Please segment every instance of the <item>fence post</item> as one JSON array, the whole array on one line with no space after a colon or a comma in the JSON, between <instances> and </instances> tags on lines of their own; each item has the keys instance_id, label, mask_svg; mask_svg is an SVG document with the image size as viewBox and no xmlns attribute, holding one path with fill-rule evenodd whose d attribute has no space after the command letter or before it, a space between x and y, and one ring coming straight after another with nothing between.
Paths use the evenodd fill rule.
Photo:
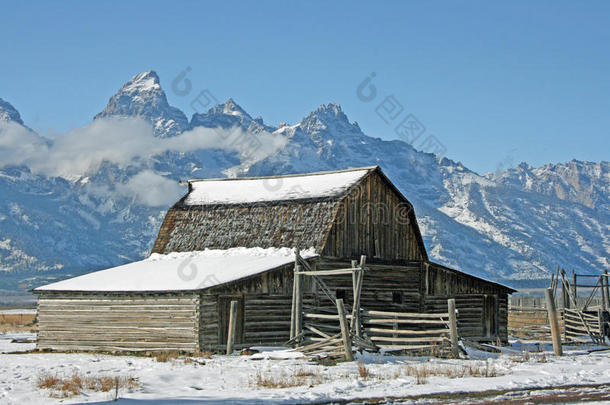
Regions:
<instances>
[{"instance_id":1,"label":"fence post","mask_svg":"<svg viewBox=\"0 0 610 405\"><path fill-rule=\"evenodd\" d=\"M227 342L227 355L232 354L233 350L234 339L235 333L236 318L237 306L238 302L233 300L230 304L230 312L228 329Z\"/></svg>"},{"instance_id":2,"label":"fence post","mask_svg":"<svg viewBox=\"0 0 610 405\"><path fill-rule=\"evenodd\" d=\"M458 334L457 325L456 308L455 299L451 298L453 299L448 299L448 312L450 332L451 349L454 357L458 357L460 352L458 342Z\"/></svg>"},{"instance_id":3,"label":"fence post","mask_svg":"<svg viewBox=\"0 0 610 405\"><path fill-rule=\"evenodd\" d=\"M600 308L598 309L598 313L599 329L600 339L603 344L605 343L605 337L604 318L604 310Z\"/></svg>"},{"instance_id":4,"label":"fence post","mask_svg":"<svg viewBox=\"0 0 610 405\"><path fill-rule=\"evenodd\" d=\"M345 359L348 361L353 361L352 349L352 345L347 323L344 306L343 299L337 299L336 301L339 318L344 349L345 351Z\"/></svg>"},{"instance_id":5,"label":"fence post","mask_svg":"<svg viewBox=\"0 0 610 405\"><path fill-rule=\"evenodd\" d=\"M579 308L577 296L577 275L573 269L572 272L573 283L572 287L575 304L575 309L577 309Z\"/></svg>"},{"instance_id":6,"label":"fence post","mask_svg":"<svg viewBox=\"0 0 610 405\"><path fill-rule=\"evenodd\" d=\"M295 324L296 318L296 279L297 275L296 275L298 263L298 251L299 250L295 249L295 265L293 273L293 282L292 299L291 312L290 335L291 341L296 335L295 330L296 332L296 322Z\"/></svg>"},{"instance_id":7,"label":"fence post","mask_svg":"<svg viewBox=\"0 0 610 405\"><path fill-rule=\"evenodd\" d=\"M599 279L600 288L601 294L601 303L600 307L602 310L606 310L607 306L607 300L605 286L605 278L602 274Z\"/></svg>"},{"instance_id":8,"label":"fence post","mask_svg":"<svg viewBox=\"0 0 610 405\"><path fill-rule=\"evenodd\" d=\"M561 304L563 305L563 309L570 308L570 297L568 297L568 281L566 275L566 271L563 269L561 269Z\"/></svg>"},{"instance_id":9,"label":"fence post","mask_svg":"<svg viewBox=\"0 0 610 405\"><path fill-rule=\"evenodd\" d=\"M558 321L556 308L554 299L551 288L547 288L545 291L546 304L548 315L549 322L551 330L554 353L557 356L561 356L563 355L560 332Z\"/></svg>"},{"instance_id":10,"label":"fence post","mask_svg":"<svg viewBox=\"0 0 610 405\"><path fill-rule=\"evenodd\" d=\"M295 276L295 292L296 296L295 303L295 337L299 336L302 332L303 328L302 319L303 309L303 305L302 276L299 274L302 270L302 266L300 265L295 266L296 271Z\"/></svg>"},{"instance_id":11,"label":"fence post","mask_svg":"<svg viewBox=\"0 0 610 405\"><path fill-rule=\"evenodd\" d=\"M608 283L610 283L610 278L608 278L608 270L604 270L604 275L602 276L602 280L604 280L603 284L602 285L602 293L606 298L606 306L604 307L604 311L607 311L610 307L610 288L608 287Z\"/></svg>"}]
</instances>

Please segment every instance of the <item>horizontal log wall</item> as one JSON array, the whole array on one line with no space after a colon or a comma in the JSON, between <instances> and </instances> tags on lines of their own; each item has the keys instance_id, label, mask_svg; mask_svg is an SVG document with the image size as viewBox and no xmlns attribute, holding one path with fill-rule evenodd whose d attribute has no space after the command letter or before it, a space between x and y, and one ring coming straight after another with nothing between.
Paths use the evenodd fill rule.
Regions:
<instances>
[{"instance_id":1,"label":"horizontal log wall","mask_svg":"<svg viewBox=\"0 0 610 405\"><path fill-rule=\"evenodd\" d=\"M361 295L361 308L373 310L388 310L402 312L419 312L421 304L421 267L418 263L410 266L368 265L363 280ZM344 302L347 307L351 308L353 301L353 284L351 274L344 275L323 277L325 283L335 295L338 290L342 290L345 294ZM335 268L349 268L352 264L331 262L320 262L318 268L330 269ZM327 299L321 291L315 292L321 305L328 306L336 312L336 308L332 308L333 304ZM403 303L394 303L394 293L399 293Z\"/></svg>"},{"instance_id":2,"label":"horizontal log wall","mask_svg":"<svg viewBox=\"0 0 610 405\"><path fill-rule=\"evenodd\" d=\"M38 300L38 331L37 348L57 350L108 351L142 351L175 350L192 352L198 349L199 319L199 298L197 294L184 294L172 293L153 295L141 294L61 293L41 293Z\"/></svg>"},{"instance_id":3,"label":"horizontal log wall","mask_svg":"<svg viewBox=\"0 0 610 405\"><path fill-rule=\"evenodd\" d=\"M483 318L484 294L465 294L453 296L441 295L425 296L425 312L442 312L447 311L447 302L448 298L455 298L458 312L457 320L458 322L458 332L460 337L478 341L495 341L499 337L503 343L508 343L508 323L507 294L498 294L498 330L496 336L489 336L484 333L484 320Z\"/></svg>"},{"instance_id":4,"label":"horizontal log wall","mask_svg":"<svg viewBox=\"0 0 610 405\"><path fill-rule=\"evenodd\" d=\"M289 338L294 264L289 264L272 271L260 274L228 284L209 289L201 294L201 310L199 343L202 350L219 350L224 347L219 342L220 328L229 325L219 325L219 297L232 295L244 297L244 342L234 344L235 348L254 345L275 346L284 344ZM303 284L309 287L309 280Z\"/></svg>"}]
</instances>

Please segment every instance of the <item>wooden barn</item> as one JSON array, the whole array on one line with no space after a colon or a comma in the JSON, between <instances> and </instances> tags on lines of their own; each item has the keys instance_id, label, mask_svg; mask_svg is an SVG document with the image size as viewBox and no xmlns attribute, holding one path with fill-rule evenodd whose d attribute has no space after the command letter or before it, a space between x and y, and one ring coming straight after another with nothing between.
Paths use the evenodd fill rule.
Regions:
<instances>
[{"instance_id":1,"label":"wooden barn","mask_svg":"<svg viewBox=\"0 0 610 405\"><path fill-rule=\"evenodd\" d=\"M284 345L292 337L295 278L295 247L299 248L298 257L312 274L332 274L331 270L354 267L353 260L366 255L358 301L366 311L392 311L404 313L447 313L447 298L454 298L458 312L457 323L460 337L478 341L507 342L507 298L513 289L431 262L428 257L412 206L377 166L346 170L274 177L198 180L189 181L189 192L169 210L161 227L150 257L144 260L39 287L33 291L38 294L38 348L61 350L173 350L192 351L223 348L226 344L231 301L237 301L234 347ZM350 307L354 298L354 274L347 273L324 277L324 282L315 282L319 277L302 277L302 312L327 309L332 314L333 299L340 298ZM315 329L324 335L327 328L339 327L320 322Z\"/></svg>"}]
</instances>

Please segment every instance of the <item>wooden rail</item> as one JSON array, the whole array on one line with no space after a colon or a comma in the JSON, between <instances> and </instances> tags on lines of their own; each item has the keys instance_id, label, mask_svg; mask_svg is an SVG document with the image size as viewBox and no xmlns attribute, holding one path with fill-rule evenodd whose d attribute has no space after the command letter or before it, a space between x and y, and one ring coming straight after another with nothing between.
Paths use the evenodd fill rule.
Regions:
<instances>
[{"instance_id":1,"label":"wooden rail","mask_svg":"<svg viewBox=\"0 0 610 405\"><path fill-rule=\"evenodd\" d=\"M425 313L378 311L363 310L362 314L365 333L375 345L382 349L406 351L411 352L415 351L419 352L426 351L433 352L437 351L446 352L450 350L457 355L457 329L455 333L455 342L456 350L452 349L451 318L449 312L435 313Z\"/></svg>"}]
</instances>

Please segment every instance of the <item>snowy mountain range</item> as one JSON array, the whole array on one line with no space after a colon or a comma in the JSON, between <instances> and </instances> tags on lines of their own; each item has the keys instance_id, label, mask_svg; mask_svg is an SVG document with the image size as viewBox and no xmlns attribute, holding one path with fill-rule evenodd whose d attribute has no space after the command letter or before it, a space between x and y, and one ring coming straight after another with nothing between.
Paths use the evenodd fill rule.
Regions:
<instances>
[{"instance_id":1,"label":"snowy mountain range","mask_svg":"<svg viewBox=\"0 0 610 405\"><path fill-rule=\"evenodd\" d=\"M44 139L25 127L16 108L0 98L0 286L9 294L47 281L140 259L148 254L167 208L185 192L177 182L189 178L298 173L378 164L414 205L431 259L482 277L514 285L544 284L557 265L585 273L596 273L610 266L610 162L572 162L533 167L524 163L501 172L480 175L449 159L418 151L402 140L387 141L364 134L357 124L350 122L338 103L324 104L304 118L300 123L275 127L264 123L261 117L253 118L232 99L188 118L182 111L169 105L156 72L148 71L134 76L111 97L106 108L96 115L90 127L78 134L80 142L91 131L110 131L128 117L146 122L160 146L147 155L139 151L127 160L106 157L96 164L87 161L86 169L66 175L61 171L48 170L47 156L15 159L16 151L29 157L32 149L48 148L50 156L66 156L70 142ZM116 144L118 157L137 139L126 131L125 144Z\"/></svg>"}]
</instances>

